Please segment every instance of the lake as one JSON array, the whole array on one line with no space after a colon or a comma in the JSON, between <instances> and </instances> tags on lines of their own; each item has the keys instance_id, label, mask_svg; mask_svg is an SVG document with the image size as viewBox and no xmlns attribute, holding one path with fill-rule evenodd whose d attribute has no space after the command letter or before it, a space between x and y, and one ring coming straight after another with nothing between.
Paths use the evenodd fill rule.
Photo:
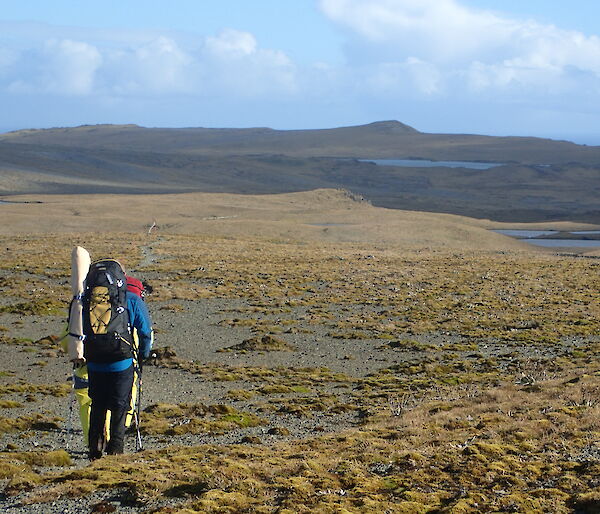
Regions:
<instances>
[{"instance_id":1,"label":"lake","mask_svg":"<svg viewBox=\"0 0 600 514\"><path fill-rule=\"evenodd\" d=\"M437 167L460 168L464 168L480 170L485 170L505 165L501 163L475 162L469 161L435 161L416 159L359 159L360 162L370 162L378 165L385 166L412 167Z\"/></svg>"},{"instance_id":2,"label":"lake","mask_svg":"<svg viewBox=\"0 0 600 514\"><path fill-rule=\"evenodd\" d=\"M34 203L39 204L44 203L41 201L20 201L4 200L0 200L0 204L30 204Z\"/></svg>"},{"instance_id":3,"label":"lake","mask_svg":"<svg viewBox=\"0 0 600 514\"><path fill-rule=\"evenodd\" d=\"M600 240L580 240L558 239L525 239L526 242L537 246L546 247L567 247L590 248L600 248Z\"/></svg>"},{"instance_id":4,"label":"lake","mask_svg":"<svg viewBox=\"0 0 600 514\"><path fill-rule=\"evenodd\" d=\"M543 231L545 230L495 230L493 231L501 234L517 238L522 239L532 238L545 235L550 235L558 233L558 231L549 230Z\"/></svg>"},{"instance_id":5,"label":"lake","mask_svg":"<svg viewBox=\"0 0 600 514\"><path fill-rule=\"evenodd\" d=\"M581 248L600 248L600 240L570 239L535 239L541 236L557 234L560 231L550 230L492 230L495 232L518 239L537 246L546 247L558 247ZM595 235L600 234L600 231L573 231L567 233L578 235Z\"/></svg>"}]
</instances>

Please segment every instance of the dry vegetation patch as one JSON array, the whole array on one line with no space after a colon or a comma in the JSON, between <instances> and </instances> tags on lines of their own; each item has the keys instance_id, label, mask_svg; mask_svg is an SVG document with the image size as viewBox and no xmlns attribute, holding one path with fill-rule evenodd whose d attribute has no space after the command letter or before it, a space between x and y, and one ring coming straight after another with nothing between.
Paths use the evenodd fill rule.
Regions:
<instances>
[{"instance_id":1,"label":"dry vegetation patch","mask_svg":"<svg viewBox=\"0 0 600 514\"><path fill-rule=\"evenodd\" d=\"M189 511L218 512L235 505L235 509L260 512L297 512L326 511L374 512L382 508L395 512L464 512L501 511L532 512L571 512L574 507L591 513L597 504L600 449L597 444L600 433L600 411L597 405L574 404L572 399L587 395L585 387L597 387L599 378L596 374L571 384L563 379L545 382L538 392L508 383L495 387L447 397L440 408L441 399L425 401L402 412L380 412L367 426L342 433L269 447L228 446L176 447L129 456L108 458L76 471L33 474L29 481L15 480L9 489L12 494L29 489L33 483L53 487L55 495L86 494L99 488L126 487L142 506L161 496L187 499ZM181 406L162 406L160 410L179 410Z\"/></svg>"},{"instance_id":2,"label":"dry vegetation patch","mask_svg":"<svg viewBox=\"0 0 600 514\"><path fill-rule=\"evenodd\" d=\"M598 305L593 294L598 282L599 264L593 260L566 258L536 254L477 252L466 254L438 251L408 251L396 252L350 245L320 245L318 251L311 245L249 241L230 241L198 236L165 236L155 251L163 257L150 268L162 274L154 299L200 299L208 297L245 298L260 302L253 311L261 317L240 318L228 323L253 325L269 322L262 318L265 314L283 313L297 307L313 307L305 316L313 322L331 325L333 335L342 338L394 338L398 332L423 333L436 330L450 331L470 337L497 337L526 344L546 344L562 336L595 334L599 332ZM341 320L331 316L332 305L348 311Z\"/></svg>"},{"instance_id":3,"label":"dry vegetation patch","mask_svg":"<svg viewBox=\"0 0 600 514\"><path fill-rule=\"evenodd\" d=\"M600 370L600 305L596 298L600 285L600 266L596 260L539 254L410 250L346 244L298 244L290 242L162 234L149 236L48 235L24 238L22 244L4 238L10 252L0 268L0 291L10 300L2 303L0 345L55 350L56 339L22 338L27 328L14 322L17 316L38 316L49 298L68 304L68 256L73 243L91 247L93 255L122 255L126 265L142 270L155 289L148 299L150 310L165 308L175 318L208 297L237 301L219 311L222 331L245 331L244 341L215 356L229 358L238 353L241 360L203 362L182 357L178 348L159 345L151 364L213 386L222 396L205 403L182 403L171 398L156 402L141 413L144 432L164 441L164 448L99 461L69 470L47 471L46 466L67 466L11 450L0 455L7 482L4 492L25 504L87 495L95 491L119 491L124 501L140 510L207 512L597 512L600 505ZM66 396L71 388L66 384L29 385L11 372L2 375L14 383L0 386L1 407L16 416L0 418L0 433L4 436L64 428L64 419L41 413L21 415L19 405L39 395ZM295 352L287 340L302 341L304 334L320 334L320 354L328 351L327 342L343 347L343 354L328 356L332 361L359 349L380 363L364 373L346 373L324 365L271 364L270 358L299 358L302 348ZM177 437L214 436L238 430L246 444L179 447ZM316 437L315 432L325 417L340 425L333 433ZM297 438L293 427L305 423L312 427ZM267 355L262 365L242 360L259 357L261 351ZM38 292L25 286L33 281L40 284Z\"/></svg>"},{"instance_id":4,"label":"dry vegetation patch","mask_svg":"<svg viewBox=\"0 0 600 514\"><path fill-rule=\"evenodd\" d=\"M144 433L151 434L179 435L189 433L195 434L202 433L219 434L235 428L259 426L265 422L253 414L239 411L231 406L222 404L218 405L188 404L154 404L144 409L143 424L142 428Z\"/></svg>"},{"instance_id":5,"label":"dry vegetation patch","mask_svg":"<svg viewBox=\"0 0 600 514\"><path fill-rule=\"evenodd\" d=\"M296 347L279 338L269 335L265 335L261 337L254 337L243 341L242 343L228 347L222 350L223 351L245 352L250 351L259 351L263 352L278 351L295 351Z\"/></svg>"}]
</instances>

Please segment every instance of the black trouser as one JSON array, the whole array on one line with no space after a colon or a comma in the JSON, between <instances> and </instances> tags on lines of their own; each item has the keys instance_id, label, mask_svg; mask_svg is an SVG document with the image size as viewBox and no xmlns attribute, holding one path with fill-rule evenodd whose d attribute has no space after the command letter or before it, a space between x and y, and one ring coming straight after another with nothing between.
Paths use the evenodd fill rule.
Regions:
<instances>
[{"instance_id":1,"label":"black trouser","mask_svg":"<svg viewBox=\"0 0 600 514\"><path fill-rule=\"evenodd\" d=\"M89 443L90 457L95 458L100 457L105 449L108 454L123 453L126 415L129 408L134 372L133 365L121 372L97 372L89 370L89 395L92 401L91 405L89 435ZM110 439L106 441L104 429L107 410L111 410L110 425Z\"/></svg>"}]
</instances>

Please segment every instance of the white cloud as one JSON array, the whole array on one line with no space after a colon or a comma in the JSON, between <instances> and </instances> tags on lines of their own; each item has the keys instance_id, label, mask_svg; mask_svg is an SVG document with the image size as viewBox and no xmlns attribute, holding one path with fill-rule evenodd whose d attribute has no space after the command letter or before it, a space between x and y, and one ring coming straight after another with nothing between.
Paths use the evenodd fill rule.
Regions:
<instances>
[{"instance_id":1,"label":"white cloud","mask_svg":"<svg viewBox=\"0 0 600 514\"><path fill-rule=\"evenodd\" d=\"M0 39L0 89L11 93L30 94L47 93L68 96L98 95L105 99L116 96L132 97L136 95L147 97L181 94L223 95L225 92L247 98L255 96L292 95L298 90L296 67L287 55L279 50L260 47L253 34L228 28L213 36L193 38L187 35L169 37L153 33L133 33L129 42L121 32L91 30L88 40L76 40L70 37L22 39L19 34L35 34L34 28L19 25L11 42L10 35ZM58 28L45 27L41 32L48 35L59 32ZM81 35L80 29L73 29L74 33ZM70 29L63 28L66 36Z\"/></svg>"},{"instance_id":2,"label":"white cloud","mask_svg":"<svg viewBox=\"0 0 600 514\"><path fill-rule=\"evenodd\" d=\"M41 48L21 51L16 58L14 52L10 72L7 75L8 84L7 91L21 93L49 93L68 96L83 96L92 93L94 89L96 73L102 64L102 55L96 47L85 42L68 39L52 39L45 42Z\"/></svg>"},{"instance_id":3,"label":"white cloud","mask_svg":"<svg viewBox=\"0 0 600 514\"><path fill-rule=\"evenodd\" d=\"M45 43L44 53L46 58L41 70L41 76L37 79L43 90L61 94L86 95L93 91L95 73L102 64L102 57L97 48L84 42L65 39L63 40L51 40Z\"/></svg>"},{"instance_id":4,"label":"white cloud","mask_svg":"<svg viewBox=\"0 0 600 514\"><path fill-rule=\"evenodd\" d=\"M105 49L105 65L101 71L103 83L102 87L108 94L164 94L193 91L193 72L194 66L193 57L187 52L181 49L173 39L164 36L160 36L131 48Z\"/></svg>"},{"instance_id":5,"label":"white cloud","mask_svg":"<svg viewBox=\"0 0 600 514\"><path fill-rule=\"evenodd\" d=\"M295 65L284 52L277 50L260 48L255 38L251 33L229 29L220 32L216 37L212 36L206 38L200 59L203 69L203 88L220 90L224 88L229 92L244 97L269 95L274 93L286 95L295 93L298 89Z\"/></svg>"},{"instance_id":6,"label":"white cloud","mask_svg":"<svg viewBox=\"0 0 600 514\"><path fill-rule=\"evenodd\" d=\"M434 82L439 85L442 74L450 84L462 76L473 91L480 91L489 88L537 87L550 77L565 85L569 83L568 77L574 73L585 73L600 80L600 38L531 21L514 19L489 11L470 9L456 0L320 0L321 9L329 18L349 31L348 57L350 62L397 63L403 67L413 58L427 69L423 77L439 77ZM414 83L425 93L433 88L431 80Z\"/></svg>"},{"instance_id":7,"label":"white cloud","mask_svg":"<svg viewBox=\"0 0 600 514\"><path fill-rule=\"evenodd\" d=\"M469 10L453 0L322 0L320 4L324 13L334 21L344 26L361 38L363 42L386 48L388 52L404 57L415 55L422 59L440 62L444 62L486 52L509 40L514 29L513 22L488 12Z\"/></svg>"},{"instance_id":8,"label":"white cloud","mask_svg":"<svg viewBox=\"0 0 600 514\"><path fill-rule=\"evenodd\" d=\"M6 73L9 67L15 63L18 59L18 54L16 51L6 48L0 47L0 74Z\"/></svg>"},{"instance_id":9,"label":"white cloud","mask_svg":"<svg viewBox=\"0 0 600 514\"><path fill-rule=\"evenodd\" d=\"M257 43L256 39L251 33L230 29L225 29L219 33L216 37L212 36L207 37L205 41L205 46L208 52L218 58L236 58L248 56L257 52Z\"/></svg>"},{"instance_id":10,"label":"white cloud","mask_svg":"<svg viewBox=\"0 0 600 514\"><path fill-rule=\"evenodd\" d=\"M401 63L382 63L372 70L365 73L367 77L366 82L373 90L376 93L409 94L412 90L427 96L434 95L440 91L443 79L441 74L435 66L416 58L412 57Z\"/></svg>"},{"instance_id":11,"label":"white cloud","mask_svg":"<svg viewBox=\"0 0 600 514\"><path fill-rule=\"evenodd\" d=\"M135 52L140 73L152 86L153 89L160 90L175 90L184 87L186 81L185 76L185 69L192 64L192 58L180 49L174 41L165 37L161 37L139 48Z\"/></svg>"}]
</instances>

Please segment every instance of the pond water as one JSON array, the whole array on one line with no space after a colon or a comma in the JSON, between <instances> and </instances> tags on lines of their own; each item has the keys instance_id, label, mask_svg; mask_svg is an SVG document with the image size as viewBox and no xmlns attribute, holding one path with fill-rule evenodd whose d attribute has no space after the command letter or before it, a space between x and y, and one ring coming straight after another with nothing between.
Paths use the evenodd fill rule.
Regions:
<instances>
[{"instance_id":1,"label":"pond water","mask_svg":"<svg viewBox=\"0 0 600 514\"><path fill-rule=\"evenodd\" d=\"M537 246L548 247L568 247L591 248L600 248L600 240L580 240L558 239L527 239L526 242Z\"/></svg>"},{"instance_id":2,"label":"pond water","mask_svg":"<svg viewBox=\"0 0 600 514\"><path fill-rule=\"evenodd\" d=\"M582 248L600 248L600 240L572 239L538 239L539 236L558 234L560 231L546 230L493 230L495 232L522 240L533 245L545 247L559 247ZM567 233L578 235L595 235L600 234L600 231L573 231Z\"/></svg>"},{"instance_id":3,"label":"pond water","mask_svg":"<svg viewBox=\"0 0 600 514\"><path fill-rule=\"evenodd\" d=\"M34 203L39 204L44 202L38 201L20 201L4 200L0 200L0 204L32 204Z\"/></svg>"},{"instance_id":4,"label":"pond water","mask_svg":"<svg viewBox=\"0 0 600 514\"><path fill-rule=\"evenodd\" d=\"M503 163L474 162L472 161L436 161L416 159L358 159L362 162L370 162L378 165L385 166L414 167L437 167L460 168L464 168L480 170L485 170L496 167L503 166Z\"/></svg>"},{"instance_id":5,"label":"pond water","mask_svg":"<svg viewBox=\"0 0 600 514\"><path fill-rule=\"evenodd\" d=\"M545 230L494 230L494 232L500 233L504 235L524 239L528 238L532 238L545 235L550 235L558 233L558 231L549 230L543 231Z\"/></svg>"}]
</instances>

